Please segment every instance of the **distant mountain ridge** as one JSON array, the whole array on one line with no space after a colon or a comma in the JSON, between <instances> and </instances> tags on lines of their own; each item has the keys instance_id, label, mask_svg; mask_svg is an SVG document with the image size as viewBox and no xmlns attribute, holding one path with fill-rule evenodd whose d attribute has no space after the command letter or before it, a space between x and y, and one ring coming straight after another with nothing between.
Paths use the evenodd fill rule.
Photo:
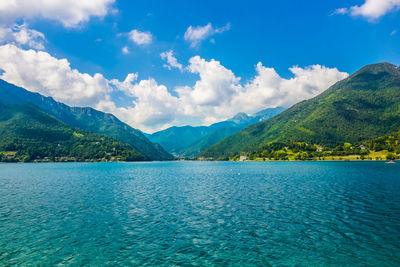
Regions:
<instances>
[{"instance_id":1,"label":"distant mountain ridge","mask_svg":"<svg viewBox=\"0 0 400 267\"><path fill-rule=\"evenodd\" d=\"M6 82L0 79L0 102L7 104L23 104L32 103L55 117L65 123L74 127L80 128L86 131L106 135L122 142L130 145L136 150L146 156L150 160L169 160L174 158L159 145L151 142L139 131L122 122L112 114L104 113L88 107L72 107L56 101L52 98L43 96L37 93L34 93Z\"/></svg>"},{"instance_id":2,"label":"distant mountain ridge","mask_svg":"<svg viewBox=\"0 0 400 267\"><path fill-rule=\"evenodd\" d=\"M245 113L241 112L232 117L231 119L213 124L209 126L199 126L195 127L190 125L179 127L175 126L155 133L145 135L153 142L158 143L165 148L168 152L180 157L194 157L204 149L231 135L236 133L248 125L262 121L272 117L286 109L282 107L277 107L275 108L269 108L256 113L250 116Z\"/></svg>"},{"instance_id":3,"label":"distant mountain ridge","mask_svg":"<svg viewBox=\"0 0 400 267\"><path fill-rule=\"evenodd\" d=\"M390 63L379 63L365 66L347 78L338 82L319 95L311 99L300 102L278 115L268 120L249 126L240 132L221 141L203 151L199 156L215 158L226 158L243 153L256 151L261 149L263 145L276 142L281 143L304 142L332 147L347 142L358 144L370 139L384 135L400 127L400 68Z\"/></svg>"}]
</instances>

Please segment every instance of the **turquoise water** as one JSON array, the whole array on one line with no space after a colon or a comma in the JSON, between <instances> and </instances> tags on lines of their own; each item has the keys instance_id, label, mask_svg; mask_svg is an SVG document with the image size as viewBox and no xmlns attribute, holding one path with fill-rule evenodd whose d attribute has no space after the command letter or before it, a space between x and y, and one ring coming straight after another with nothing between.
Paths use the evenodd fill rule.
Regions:
<instances>
[{"instance_id":1,"label":"turquoise water","mask_svg":"<svg viewBox=\"0 0 400 267\"><path fill-rule=\"evenodd\" d=\"M140 265L191 266L338 266L400 266L400 164L385 164L381 162L302 162L239 163L225 162L166 162L162 163L85 163L0 164L0 265L43 265L135 266Z\"/></svg>"}]
</instances>

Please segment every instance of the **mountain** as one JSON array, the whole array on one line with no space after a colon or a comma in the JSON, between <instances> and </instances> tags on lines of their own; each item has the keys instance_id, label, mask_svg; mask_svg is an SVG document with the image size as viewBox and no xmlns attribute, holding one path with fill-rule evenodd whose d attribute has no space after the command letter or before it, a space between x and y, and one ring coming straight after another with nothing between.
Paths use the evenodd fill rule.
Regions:
<instances>
[{"instance_id":1,"label":"mountain","mask_svg":"<svg viewBox=\"0 0 400 267\"><path fill-rule=\"evenodd\" d=\"M244 127L237 127L233 126L231 127L223 127L215 130L190 145L180 152L182 156L190 158L194 158L203 150L208 147L217 143L225 138L234 134L235 134L240 131Z\"/></svg>"},{"instance_id":2,"label":"mountain","mask_svg":"<svg viewBox=\"0 0 400 267\"><path fill-rule=\"evenodd\" d=\"M195 127L189 126L178 127L174 126L162 131L157 132L147 136L151 141L155 143L159 143L167 151L175 155L179 155L180 151L209 133L213 130L211 128L204 126Z\"/></svg>"},{"instance_id":3,"label":"mountain","mask_svg":"<svg viewBox=\"0 0 400 267\"><path fill-rule=\"evenodd\" d=\"M0 102L0 161L24 161L41 160L45 159L50 160L70 160L74 161L93 160L122 160L135 161L147 159L144 155L134 150L130 145L119 142L109 137L104 136L87 132L80 129L71 127L32 104L15 105L7 105Z\"/></svg>"},{"instance_id":4,"label":"mountain","mask_svg":"<svg viewBox=\"0 0 400 267\"><path fill-rule=\"evenodd\" d=\"M228 136L229 136L238 132L245 127L256 122L262 121L282 112L286 108L278 107L276 108L269 108L250 116L244 113L239 113L229 120L216 123L209 126L200 126L196 127L190 126L177 127L175 126L146 136L153 142L161 144L168 152L181 157L194 157L203 149L214 144Z\"/></svg>"},{"instance_id":5,"label":"mountain","mask_svg":"<svg viewBox=\"0 0 400 267\"><path fill-rule=\"evenodd\" d=\"M241 112L237 114L234 117L229 120L228 121L228 122L232 122L236 125L244 125L255 119L255 118L252 117L247 115L246 113Z\"/></svg>"},{"instance_id":6,"label":"mountain","mask_svg":"<svg viewBox=\"0 0 400 267\"><path fill-rule=\"evenodd\" d=\"M400 72L399 67L388 63L380 63L366 66L345 79L336 83L323 93L309 100L302 101L276 116L266 121L251 125L240 132L208 148L201 153L201 157L226 158L244 152L253 152L259 150L261 146L269 143L278 142L286 143L293 142L304 142L332 147L347 142L356 144L386 134L400 126Z\"/></svg>"},{"instance_id":7,"label":"mountain","mask_svg":"<svg viewBox=\"0 0 400 267\"><path fill-rule=\"evenodd\" d=\"M37 106L46 112L54 116L58 119L67 124L84 130L90 132L106 135L124 143L128 144L151 160L169 160L174 158L168 153L158 144L154 144L150 141L139 131L122 122L111 114L101 112L88 107L71 107L56 101L50 97L45 97L37 93L33 93L22 88L15 86L0 79L0 102L7 104L24 104L31 103Z\"/></svg>"}]
</instances>

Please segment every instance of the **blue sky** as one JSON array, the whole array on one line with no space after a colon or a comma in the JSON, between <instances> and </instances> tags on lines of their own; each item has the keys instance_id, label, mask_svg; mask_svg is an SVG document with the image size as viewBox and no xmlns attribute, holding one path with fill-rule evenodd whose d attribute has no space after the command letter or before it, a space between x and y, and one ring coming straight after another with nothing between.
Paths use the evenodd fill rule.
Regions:
<instances>
[{"instance_id":1,"label":"blue sky","mask_svg":"<svg viewBox=\"0 0 400 267\"><path fill-rule=\"evenodd\" d=\"M339 1L148 1L95 0L88 6L77 1L56 1L51 5L35 1L17 0L17 7L11 5L11 0L6 0L0 7L0 39L3 56L0 51L0 67L3 71L1 78L30 90L39 92L71 105L88 105L116 115L133 126L150 132L174 125L194 124L201 125L228 118L241 111L251 113L259 109L281 105L287 106L320 93L330 85L367 64L385 61L400 65L400 32L399 13L400 1L383 0ZM168 56L175 61L172 66L167 62ZM129 73L131 79L125 80Z\"/></svg>"},{"instance_id":2,"label":"blue sky","mask_svg":"<svg viewBox=\"0 0 400 267\"><path fill-rule=\"evenodd\" d=\"M254 65L259 61L265 62L268 66L272 66L282 75L289 75L288 68L294 65L304 66L318 64L334 67L352 73L363 65L386 60L400 65L399 37L389 35L400 25L397 13L393 12L373 23L359 17L331 15L335 9L359 4L363 1L284 1L123 1L118 1L112 6L118 9L117 15L109 15L102 19L93 19L86 25L77 30L60 29L58 23L48 23L48 21L39 21L32 26L45 34L48 41L48 51L55 56L68 58L73 66L84 72L93 73L101 71L108 78L124 78L127 73L138 72L145 76L151 76L170 85L178 84L176 80L182 80L182 84L195 79L189 75L181 75L179 71L171 72L164 68L159 53L173 48L181 63L186 63L191 56L200 55L207 59L216 59L239 76L249 78L254 75ZM192 49L182 38L189 25L203 26L211 22L216 28L231 23L230 31L214 36L215 44L206 39L197 49ZM154 37L152 44L144 47L130 43L125 36L118 37L118 33L127 33L133 29L151 32ZM123 56L121 48L127 45L131 53Z\"/></svg>"}]
</instances>

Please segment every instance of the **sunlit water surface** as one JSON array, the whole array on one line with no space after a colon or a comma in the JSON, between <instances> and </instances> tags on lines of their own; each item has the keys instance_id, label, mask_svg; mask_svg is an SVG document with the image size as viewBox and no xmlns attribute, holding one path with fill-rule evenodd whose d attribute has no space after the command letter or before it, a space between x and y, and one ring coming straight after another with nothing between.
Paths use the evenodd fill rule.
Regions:
<instances>
[{"instance_id":1,"label":"sunlit water surface","mask_svg":"<svg viewBox=\"0 0 400 267\"><path fill-rule=\"evenodd\" d=\"M266 163L197 162L97 163L0 164L0 265L89 265L130 266L142 265L259 266L400 266L400 164L387 164L380 162L277 162Z\"/></svg>"}]
</instances>

